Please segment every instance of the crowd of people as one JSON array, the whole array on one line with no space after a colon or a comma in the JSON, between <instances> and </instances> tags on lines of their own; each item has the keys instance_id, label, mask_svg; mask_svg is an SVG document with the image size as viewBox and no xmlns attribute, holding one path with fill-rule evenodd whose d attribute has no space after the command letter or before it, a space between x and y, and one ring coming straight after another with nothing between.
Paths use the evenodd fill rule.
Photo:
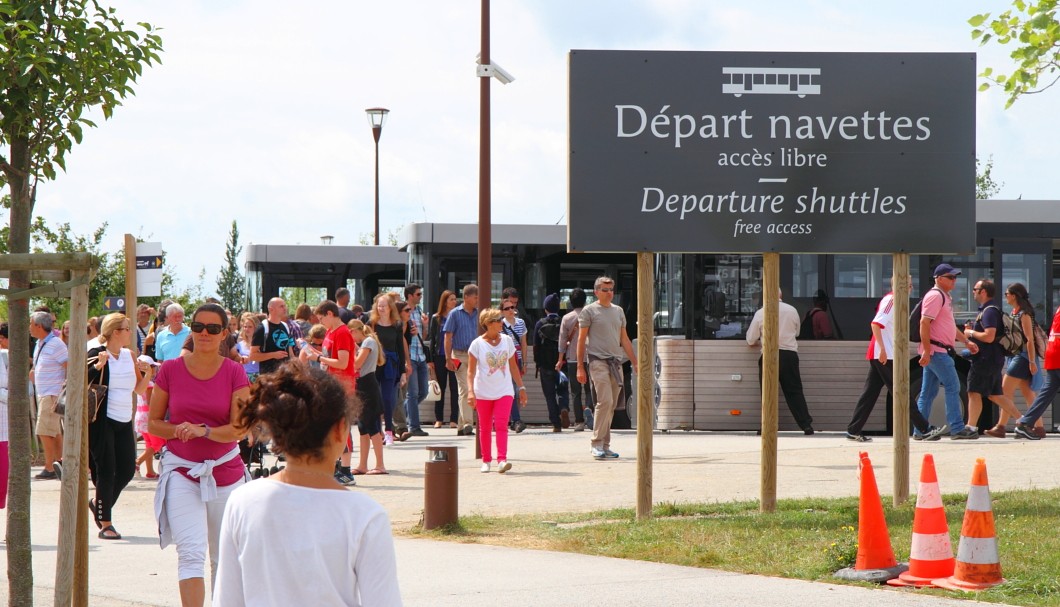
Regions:
<instances>
[{"instance_id":1,"label":"crowd of people","mask_svg":"<svg viewBox=\"0 0 1060 607\"><path fill-rule=\"evenodd\" d=\"M371 498L342 491L362 475L386 475L385 446L426 435L418 408L434 389L434 428L454 428L458 436L477 436L482 454L481 472L512 470L507 437L526 428L518 411L527 404L527 361L534 360L553 432L591 430L590 456L602 460L620 457L611 448L611 424L624 386L623 365L638 369L622 308L614 303L615 281L603 276L594 283L592 304L582 289L571 290L565 315L559 295L549 293L541 303L545 313L530 329L519 313L519 292L505 288L498 308L479 308L477 285L442 293L433 313L422 310L420 285L376 295L368 312L350 304L347 289L313 307L301 303L292 317L283 298L269 300L266 314L234 314L210 300L192 312L189 324L180 304L163 301L158 311L141 304L132 319L118 312L89 320L87 380L100 406L90 408L89 467L95 489L88 506L100 540L121 539L114 520L121 493L143 465L146 479L158 479L155 507L162 547L176 546L180 595L184 605L202 605L206 597L205 568L209 558L215 605L254 604L257 596L304 598L308 589L289 573L309 569L327 578L311 590L323 603L360 604L400 604L387 514ZM1005 437L1007 418L1016 418L1015 438L1037 440L1044 435L1040 417L1060 387L1060 309L1047 340L1036 339L1034 312L1025 286L1013 282L1004 293L1015 326L1027 336L1022 351L1006 358L998 344L1005 327L991 280L979 280L972 291L979 306L977 318L962 329L955 324L949 294L960 271L944 263L934 270L935 285L921 301L920 349L910 368L924 370L910 410L914 439ZM62 412L56 405L67 374L69 327L57 328L51 311L39 307L30 317L35 425L46 463L35 478L46 481L62 477ZM871 368L845 436L856 442L872 440L861 432L884 385L890 390L894 351L894 290L879 302L867 356ZM793 307L780 302L780 383L795 419L807 435L815 432L799 378L797 340L802 322ZM7 323L0 324L0 508L5 506L7 481ZM248 483L251 447L267 445L286 463L269 477L274 483ZM306 546L286 546L282 558L267 557L269 530L293 528ZM995 427L980 429L975 425L986 399L999 405L1002 415ZM941 385L946 393L947 424L930 426L931 404ZM760 342L763 320L760 309L746 333L750 346ZM1011 400L1017 388L1031 405L1022 415ZM358 464L352 465L354 426L359 436ZM137 457L135 435L142 436L143 453ZM968 346L963 356L954 350L957 340ZM967 422L959 398L967 391ZM326 535L335 539L324 547L317 541Z\"/></svg>"}]
</instances>

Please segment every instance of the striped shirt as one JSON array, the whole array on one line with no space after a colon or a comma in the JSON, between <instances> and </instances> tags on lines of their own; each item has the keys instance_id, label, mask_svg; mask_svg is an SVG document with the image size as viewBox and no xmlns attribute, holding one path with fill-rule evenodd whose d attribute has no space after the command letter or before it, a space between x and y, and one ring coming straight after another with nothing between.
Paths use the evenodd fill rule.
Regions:
<instances>
[{"instance_id":1,"label":"striped shirt","mask_svg":"<svg viewBox=\"0 0 1060 607\"><path fill-rule=\"evenodd\" d=\"M423 325L422 320L423 316L422 312L418 306L410 308L410 319L417 330L417 334L412 336L410 342L409 346L410 360L417 362L424 362L426 358L423 345L422 337Z\"/></svg>"},{"instance_id":2,"label":"striped shirt","mask_svg":"<svg viewBox=\"0 0 1060 607\"><path fill-rule=\"evenodd\" d=\"M452 350L457 351L467 351L471 343L478 335L478 309L469 312L462 306L453 310L447 317L442 333L452 333Z\"/></svg>"},{"instance_id":3,"label":"striped shirt","mask_svg":"<svg viewBox=\"0 0 1060 607\"><path fill-rule=\"evenodd\" d=\"M66 364L68 357L67 347L61 340L51 335L43 340L38 340L34 353L34 384L38 396L58 396L61 391L62 385L66 378Z\"/></svg>"}]
</instances>

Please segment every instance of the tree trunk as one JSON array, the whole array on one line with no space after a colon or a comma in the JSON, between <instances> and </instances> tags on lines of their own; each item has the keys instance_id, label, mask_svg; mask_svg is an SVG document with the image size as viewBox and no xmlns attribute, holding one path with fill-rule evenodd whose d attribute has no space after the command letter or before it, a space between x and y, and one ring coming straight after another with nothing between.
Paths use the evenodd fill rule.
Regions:
<instances>
[{"instance_id":1,"label":"tree trunk","mask_svg":"<svg viewBox=\"0 0 1060 607\"><path fill-rule=\"evenodd\" d=\"M7 574L9 590L9 606L14 607L32 606L33 602L33 579L30 525L30 445L32 438L30 423L31 401L28 388L28 377L31 353L29 347L29 302L25 299L10 299L8 303L9 323L9 440L10 472L6 534ZM23 175L7 174L11 197L9 248L10 253L29 253L32 204L30 189L28 141L23 137L11 140L11 165ZM16 290L29 288L29 271L14 271L10 272L10 289Z\"/></svg>"}]
</instances>

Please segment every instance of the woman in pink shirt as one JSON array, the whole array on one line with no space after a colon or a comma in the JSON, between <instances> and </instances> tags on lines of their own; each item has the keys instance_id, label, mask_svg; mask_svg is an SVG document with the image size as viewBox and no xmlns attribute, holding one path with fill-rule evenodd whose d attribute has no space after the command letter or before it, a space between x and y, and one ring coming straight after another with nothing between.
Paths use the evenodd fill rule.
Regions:
<instances>
[{"instance_id":1,"label":"woman in pink shirt","mask_svg":"<svg viewBox=\"0 0 1060 607\"><path fill-rule=\"evenodd\" d=\"M164 362L156 377L149 415L149 433L167 440L162 457L162 470L155 501L162 549L171 543L176 545L178 557L178 578L182 605L202 606L205 599L204 569L207 546L210 554L211 570L215 579L221 519L229 494L248 479L236 445L246 432L238 423L242 407L249 393L247 375L240 364L221 355L218 346L228 337L228 318L223 308L215 304L204 304L194 312L190 327L196 348L190 354Z\"/></svg>"}]
</instances>

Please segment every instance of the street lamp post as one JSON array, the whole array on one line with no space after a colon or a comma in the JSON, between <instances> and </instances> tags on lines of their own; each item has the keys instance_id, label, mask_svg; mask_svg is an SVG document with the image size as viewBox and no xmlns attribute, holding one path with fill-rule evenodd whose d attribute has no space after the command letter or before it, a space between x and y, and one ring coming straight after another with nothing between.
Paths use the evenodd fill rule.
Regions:
<instances>
[{"instance_id":1,"label":"street lamp post","mask_svg":"<svg viewBox=\"0 0 1060 607\"><path fill-rule=\"evenodd\" d=\"M375 180L374 219L374 245L378 246L380 233L379 222L379 150L378 146L382 128L385 123L389 110L384 108L369 108L365 110L372 128L373 136L375 144Z\"/></svg>"}]
</instances>

